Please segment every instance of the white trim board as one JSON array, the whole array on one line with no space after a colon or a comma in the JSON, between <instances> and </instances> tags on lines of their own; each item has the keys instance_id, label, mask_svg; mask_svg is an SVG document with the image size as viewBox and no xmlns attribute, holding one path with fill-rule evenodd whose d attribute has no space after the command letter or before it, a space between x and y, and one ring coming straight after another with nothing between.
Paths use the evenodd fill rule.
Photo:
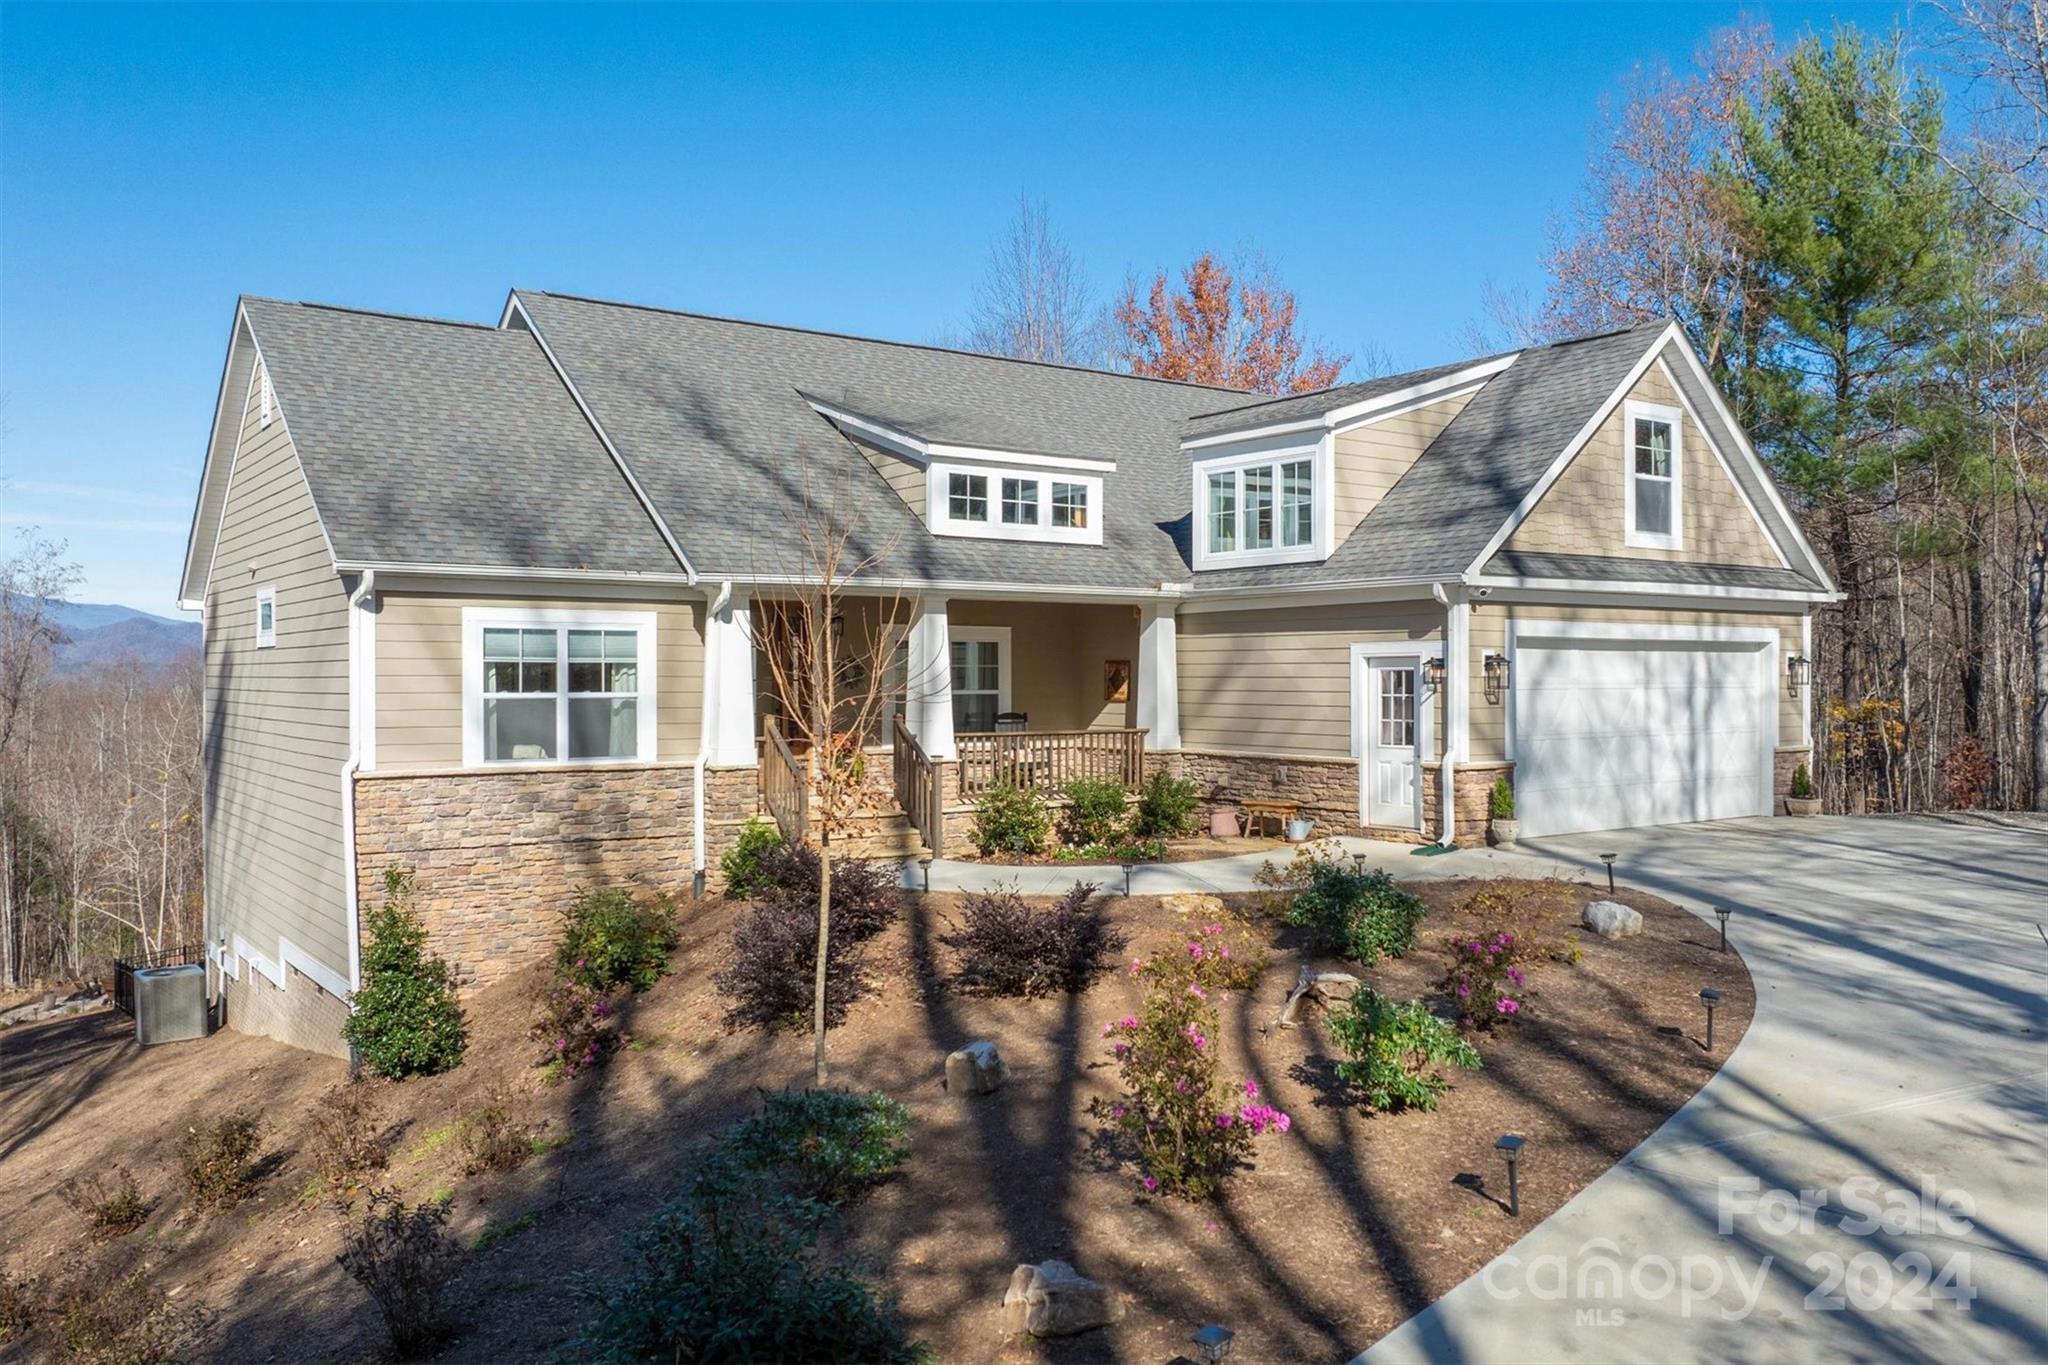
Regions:
<instances>
[{"instance_id":1,"label":"white trim board","mask_svg":"<svg viewBox=\"0 0 2048 1365\"><path fill-rule=\"evenodd\" d=\"M1682 408L1630 398L1622 404L1623 419L1621 461L1623 471L1624 547L1683 552L1685 541L1686 442L1684 438L1685 415ZM1668 476L1670 529L1665 532L1643 531L1637 524L1637 479L1642 476L1635 469L1635 425L1639 420L1663 424L1669 428L1671 441Z\"/></svg>"},{"instance_id":2,"label":"white trim board","mask_svg":"<svg viewBox=\"0 0 2048 1365\"><path fill-rule=\"evenodd\" d=\"M1118 469L1115 460L1066 456L931 441L912 432L838 406L812 395L802 395L809 406L821 417L843 428L850 428L865 439L918 465L928 465L939 460L1048 471L1059 470L1111 473Z\"/></svg>"},{"instance_id":3,"label":"white trim board","mask_svg":"<svg viewBox=\"0 0 2048 1365\"><path fill-rule=\"evenodd\" d=\"M1351 403L1313 417L1244 427L1221 433L1181 441L1183 451L1193 451L1236 442L1300 432L1332 431L1341 426L1358 425L1396 415L1395 410L1434 402L1473 387L1510 367L1519 357L1520 351L1471 365L1453 373Z\"/></svg>"}]
</instances>

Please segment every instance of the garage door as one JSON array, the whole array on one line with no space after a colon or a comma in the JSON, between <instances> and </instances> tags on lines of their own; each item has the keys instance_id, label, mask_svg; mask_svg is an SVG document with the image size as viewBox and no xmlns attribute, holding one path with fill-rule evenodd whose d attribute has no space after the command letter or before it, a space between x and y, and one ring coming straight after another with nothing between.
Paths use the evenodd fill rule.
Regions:
<instances>
[{"instance_id":1,"label":"garage door","mask_svg":"<svg viewBox=\"0 0 2048 1365\"><path fill-rule=\"evenodd\" d=\"M1765 651L1752 643L1547 640L1517 639L1512 681L1517 806L1524 834L1539 835L1768 814L1770 804L1771 722Z\"/></svg>"}]
</instances>

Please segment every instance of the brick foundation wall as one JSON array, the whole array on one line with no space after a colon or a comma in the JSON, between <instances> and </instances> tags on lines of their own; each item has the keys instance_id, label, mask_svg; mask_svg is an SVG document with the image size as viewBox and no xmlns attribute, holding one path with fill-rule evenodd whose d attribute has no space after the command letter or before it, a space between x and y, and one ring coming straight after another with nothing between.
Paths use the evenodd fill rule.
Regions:
<instances>
[{"instance_id":1,"label":"brick foundation wall","mask_svg":"<svg viewBox=\"0 0 2048 1365\"><path fill-rule=\"evenodd\" d=\"M760 801L760 776L758 768L705 768L706 873L708 888L722 887L721 857L734 844L742 827L748 819L764 815Z\"/></svg>"},{"instance_id":2,"label":"brick foundation wall","mask_svg":"<svg viewBox=\"0 0 2048 1365\"><path fill-rule=\"evenodd\" d=\"M1807 764L1811 773L1812 750L1810 745L1780 747L1775 750L1774 759L1773 798L1771 815L1784 815L1786 811L1784 803L1790 792L1792 772L1802 763Z\"/></svg>"},{"instance_id":3,"label":"brick foundation wall","mask_svg":"<svg viewBox=\"0 0 2048 1365\"><path fill-rule=\"evenodd\" d=\"M225 990L224 1026L239 1032L270 1038L305 1050L346 1060L349 1050L340 1033L349 1013L346 1003L288 965L285 969L288 988L280 989L250 965L242 963L239 978L218 977Z\"/></svg>"},{"instance_id":4,"label":"brick foundation wall","mask_svg":"<svg viewBox=\"0 0 2048 1365\"><path fill-rule=\"evenodd\" d=\"M359 892L365 915L381 902L384 868L399 863L415 869L416 903L436 950L449 960L463 986L486 984L550 952L559 928L559 912L581 888L616 886L687 895L693 870L693 769L688 765L358 776L355 790ZM730 774L743 772L751 792L754 770L706 773L707 805L729 824L707 821L707 830L738 827L732 813L743 805Z\"/></svg>"}]
</instances>

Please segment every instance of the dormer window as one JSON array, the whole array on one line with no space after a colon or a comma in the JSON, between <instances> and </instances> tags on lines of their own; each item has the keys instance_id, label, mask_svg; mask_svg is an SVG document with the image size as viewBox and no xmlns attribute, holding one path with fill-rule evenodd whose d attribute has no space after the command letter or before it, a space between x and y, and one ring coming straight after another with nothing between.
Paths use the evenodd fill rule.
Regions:
<instances>
[{"instance_id":1,"label":"dormer window","mask_svg":"<svg viewBox=\"0 0 2048 1365\"><path fill-rule=\"evenodd\" d=\"M1678 409L1657 405L1631 402L1625 406L1625 425L1628 443L1625 488L1625 544L1633 548L1681 549L1682 419Z\"/></svg>"},{"instance_id":2,"label":"dormer window","mask_svg":"<svg viewBox=\"0 0 2048 1365\"><path fill-rule=\"evenodd\" d=\"M1325 478L1323 457L1316 448L1236 457L1221 456L1198 461L1195 503L1197 511L1196 567L1220 567L1234 563L1303 562L1325 556L1320 534L1326 510L1317 497Z\"/></svg>"},{"instance_id":3,"label":"dormer window","mask_svg":"<svg viewBox=\"0 0 2048 1365\"><path fill-rule=\"evenodd\" d=\"M1090 544L1103 543L1099 507L1104 480L1093 474L966 465L935 461L929 467L927 509L932 532L941 535Z\"/></svg>"}]
</instances>

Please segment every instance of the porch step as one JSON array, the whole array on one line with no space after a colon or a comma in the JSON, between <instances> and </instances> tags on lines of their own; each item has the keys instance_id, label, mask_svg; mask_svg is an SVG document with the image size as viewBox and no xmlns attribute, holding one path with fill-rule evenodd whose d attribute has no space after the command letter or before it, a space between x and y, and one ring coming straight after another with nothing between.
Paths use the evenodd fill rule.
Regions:
<instances>
[{"instance_id":1,"label":"porch step","mask_svg":"<svg viewBox=\"0 0 2048 1365\"><path fill-rule=\"evenodd\" d=\"M835 847L853 856L878 859L898 859L924 856L930 851L906 814L899 809L865 811L853 819L852 828L835 840Z\"/></svg>"}]
</instances>

